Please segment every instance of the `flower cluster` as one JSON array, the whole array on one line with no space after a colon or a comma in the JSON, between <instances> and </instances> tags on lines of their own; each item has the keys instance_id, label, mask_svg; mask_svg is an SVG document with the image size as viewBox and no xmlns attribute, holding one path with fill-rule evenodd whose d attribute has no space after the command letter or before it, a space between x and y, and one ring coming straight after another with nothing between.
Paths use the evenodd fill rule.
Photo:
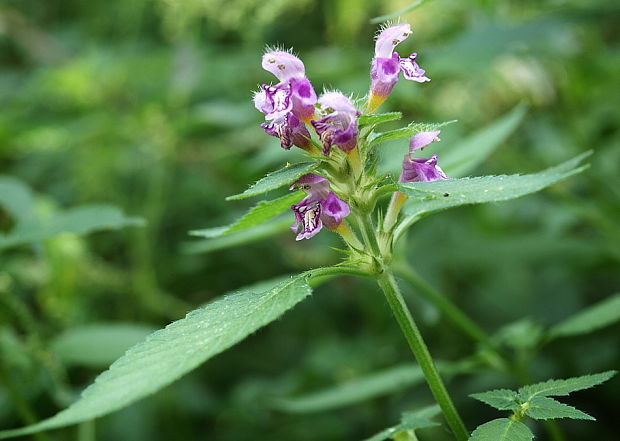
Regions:
<instances>
[{"instance_id":1,"label":"flower cluster","mask_svg":"<svg viewBox=\"0 0 620 441\"><path fill-rule=\"evenodd\" d=\"M305 66L298 58L288 52L280 51L270 51L263 56L262 67L273 74L280 82L275 85L262 85L261 90L254 95L254 106L265 115L266 122L261 125L265 132L280 139L282 148L289 149L294 145L307 150L310 145L310 134L303 122L309 121L313 118L317 96L310 82L305 75Z\"/></svg>"},{"instance_id":2,"label":"flower cluster","mask_svg":"<svg viewBox=\"0 0 620 441\"><path fill-rule=\"evenodd\" d=\"M327 178L318 174L307 174L298 179L290 188L304 190L308 195L297 204L290 206L295 216L295 222L292 228L297 234L297 240L310 238L317 234L323 226L341 232L349 229L339 228L351 211L347 202L351 196L353 181L359 185L363 182L364 162L359 151L364 149L364 140L359 139L358 118L361 114L350 98L337 91L327 91L318 97L310 81L306 76L305 65L299 58L286 50L267 50L262 59L262 67L277 78L277 84L263 84L254 95L254 106L265 115L265 122L261 126L267 134L279 138L281 147L288 150L294 145L303 149L311 155L328 157L338 173L330 173L329 177L340 195L334 193ZM394 49L412 34L409 23L385 27L376 38L375 53L371 63L369 92L366 102L365 113L373 113L391 93L401 73L405 79L420 83L431 81L415 61L418 54L414 53L403 59ZM437 154L427 158L414 158L413 153L437 139L438 131L419 133L411 139L409 152L404 159L400 182L428 181L447 178L437 163ZM343 169L353 174L352 180L343 175ZM344 154L332 155L333 146ZM318 141L313 141L311 131L315 133Z\"/></svg>"}]
</instances>

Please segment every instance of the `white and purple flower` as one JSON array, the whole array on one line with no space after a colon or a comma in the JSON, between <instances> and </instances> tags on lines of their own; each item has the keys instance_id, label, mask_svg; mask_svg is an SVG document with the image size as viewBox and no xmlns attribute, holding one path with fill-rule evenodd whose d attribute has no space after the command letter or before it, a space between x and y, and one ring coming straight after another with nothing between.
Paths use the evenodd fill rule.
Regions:
<instances>
[{"instance_id":1,"label":"white and purple flower","mask_svg":"<svg viewBox=\"0 0 620 441\"><path fill-rule=\"evenodd\" d=\"M410 144L409 153L404 156L402 172L399 179L400 183L411 182L425 182L448 178L443 171L437 164L437 155L435 154L428 158L414 158L413 153L417 150L422 149L432 142L439 140L438 136L441 131L429 131L419 133L411 139Z\"/></svg>"},{"instance_id":2,"label":"white and purple flower","mask_svg":"<svg viewBox=\"0 0 620 441\"><path fill-rule=\"evenodd\" d=\"M333 144L345 152L349 152L357 146L358 125L357 118L360 114L348 98L339 92L327 92L322 94L318 101L321 107L327 114L327 115L317 121L310 121L321 139L323 154L327 156L330 152Z\"/></svg>"},{"instance_id":3,"label":"white and purple flower","mask_svg":"<svg viewBox=\"0 0 620 441\"><path fill-rule=\"evenodd\" d=\"M309 123L314 116L315 107L317 97L311 84L305 75L305 67L302 61L291 53L279 50L265 52L262 61L262 67L276 76L280 83L273 85L262 84L260 91L256 92L254 96L254 106L265 115L266 122L261 125L267 134L280 138L282 147L288 149L294 144L302 148L308 148L310 134L302 122Z\"/></svg>"},{"instance_id":4,"label":"white and purple flower","mask_svg":"<svg viewBox=\"0 0 620 441\"><path fill-rule=\"evenodd\" d=\"M397 52L394 52L395 47L409 36L412 32L409 24L402 24L388 27L381 31L376 40L375 51L375 56L372 61L371 66L371 82L370 95L371 107L374 111L387 97L391 92L399 77L401 71L405 79L418 82L425 82L431 80L425 74L425 70L421 69L415 60L418 54L414 53L405 58L401 58Z\"/></svg>"},{"instance_id":5,"label":"white and purple flower","mask_svg":"<svg viewBox=\"0 0 620 441\"><path fill-rule=\"evenodd\" d=\"M262 56L262 67L274 75L280 82L275 85L262 85L260 90L255 97L255 104L258 110L264 113L268 120L275 119L288 112L292 111L299 120L309 122L314 114L314 107L317 101L317 97L311 84L305 75L305 68L303 62L298 58L290 53L283 51L269 51Z\"/></svg>"},{"instance_id":6,"label":"white and purple flower","mask_svg":"<svg viewBox=\"0 0 620 441\"><path fill-rule=\"evenodd\" d=\"M291 186L291 190L303 189L308 195L302 201L291 207L295 215L295 222L291 229L298 233L295 240L309 239L315 235L325 226L330 229L335 229L340 225L344 218L350 214L350 209L348 205L334 194L330 189L329 183L326 178L315 174L306 174L300 178Z\"/></svg>"}]
</instances>

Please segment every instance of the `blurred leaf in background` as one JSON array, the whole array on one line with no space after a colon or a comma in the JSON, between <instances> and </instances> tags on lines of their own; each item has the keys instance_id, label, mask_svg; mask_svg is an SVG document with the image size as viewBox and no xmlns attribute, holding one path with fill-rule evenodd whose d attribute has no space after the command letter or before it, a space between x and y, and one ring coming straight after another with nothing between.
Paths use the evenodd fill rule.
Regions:
<instances>
[{"instance_id":1,"label":"blurred leaf in background","mask_svg":"<svg viewBox=\"0 0 620 441\"><path fill-rule=\"evenodd\" d=\"M375 27L372 18L405 10L401 18L413 24L414 35L402 50L415 51L432 81L419 88L400 82L382 111L402 110L402 119L382 123L381 132L396 130L412 121L459 121L442 128L441 141L432 146L446 162L445 171L453 177L536 172L593 149L590 169L535 196L495 205L460 207L421 221L399 244L415 269L462 308L491 335L510 322L513 347L536 381L548 378L565 378L615 368L620 356L613 294L620 288L620 183L619 36L620 9L615 1L478 1L428 0L411 10L412 0L230 1L24 1L0 5L0 236L6 240L22 222L44 222L85 206L114 206L113 223L98 211L88 218L98 226L90 235L61 234L42 241L41 235L0 251L0 428L12 428L42 420L68 405L111 359L147 329L160 328L219 295L257 281L336 263L339 242L326 233L307 243L296 243L288 227L294 222L286 213L269 224L202 241L188 236L186 231L229 225L257 204L258 200L224 201L267 173L299 160L294 151L286 152L258 126L262 117L251 104L251 91L268 79L259 64L265 44L293 47L304 61L314 85L366 94ZM334 392L409 362L402 340L375 288L364 280L338 279L325 285L288 315L153 397L94 423L97 440L225 439L320 440L364 439L398 423L404 410L420 409L433 401L424 387L407 387L389 394L371 394L348 405L306 416L273 409L278 399ZM469 360L478 349L412 289L405 294L420 317L434 355L443 360ZM598 424L561 425L574 439L612 439L617 431L614 425L617 379L594 393L582 392L572 404L593 412ZM448 384L471 427L492 415L466 397L474 391L519 387L507 376L486 371L477 364ZM97 334L110 345L94 351L71 350L68 341L100 324L130 331ZM405 138L380 145L381 167L393 176L408 146ZM75 427L47 433L42 439L76 439ZM415 433L420 439L449 440L443 431L430 428ZM100 226L132 226L136 217L144 220L143 227L98 231ZM264 200L285 196L285 189L275 189ZM73 229L46 224L49 234ZM603 314L586 309L590 305L605 305ZM521 338L536 329L536 339Z\"/></svg>"}]
</instances>

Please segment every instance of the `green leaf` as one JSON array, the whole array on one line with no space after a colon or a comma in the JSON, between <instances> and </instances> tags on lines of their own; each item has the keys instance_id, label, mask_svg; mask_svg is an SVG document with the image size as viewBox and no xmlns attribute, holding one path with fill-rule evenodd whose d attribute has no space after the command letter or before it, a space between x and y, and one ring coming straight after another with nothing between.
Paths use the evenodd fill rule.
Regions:
<instances>
[{"instance_id":1,"label":"green leaf","mask_svg":"<svg viewBox=\"0 0 620 441\"><path fill-rule=\"evenodd\" d=\"M404 412L401 417L401 422L397 425L385 429L371 437L366 439L365 441L383 441L395 437L400 432L438 426L439 424L429 419L430 418L438 414L440 410L438 406L431 406L427 408L412 412Z\"/></svg>"},{"instance_id":2,"label":"green leaf","mask_svg":"<svg viewBox=\"0 0 620 441\"><path fill-rule=\"evenodd\" d=\"M389 20L396 19L405 14L422 5L426 0L416 0L410 5L396 12L389 14L372 18L370 21L371 24L376 24L384 22Z\"/></svg>"},{"instance_id":3,"label":"green leaf","mask_svg":"<svg viewBox=\"0 0 620 441\"><path fill-rule=\"evenodd\" d=\"M400 190L411 198L403 209L408 216L417 216L462 205L502 201L513 199L538 191L561 180L584 170L588 166L576 166L592 152L587 152L559 165L535 174L521 175L486 176L480 177L399 184Z\"/></svg>"},{"instance_id":4,"label":"green leaf","mask_svg":"<svg viewBox=\"0 0 620 441\"><path fill-rule=\"evenodd\" d=\"M469 439L469 441L531 441L534 436L527 426L523 423L506 418L499 418L483 424L476 428Z\"/></svg>"},{"instance_id":5,"label":"green leaf","mask_svg":"<svg viewBox=\"0 0 620 441\"><path fill-rule=\"evenodd\" d=\"M233 223L227 226L191 231L190 234L194 236L209 238L213 238L247 229L261 224L289 209L291 205L300 201L304 197L304 192L298 191L270 201L261 201L243 216Z\"/></svg>"},{"instance_id":6,"label":"green leaf","mask_svg":"<svg viewBox=\"0 0 620 441\"><path fill-rule=\"evenodd\" d=\"M305 413L322 411L337 408L364 401L422 383L424 377L418 365L412 364L402 364L377 372L372 373L343 383L300 396L287 398L280 398L275 403L275 407L292 413ZM437 368L443 374L451 376L471 371L471 364L467 362L458 362L452 363L437 361Z\"/></svg>"},{"instance_id":7,"label":"green leaf","mask_svg":"<svg viewBox=\"0 0 620 441\"><path fill-rule=\"evenodd\" d=\"M441 159L440 164L442 168L448 176L455 177L465 176L472 171L492 153L520 124L526 112L526 107L522 105L518 105L508 113L487 126L461 141L452 148L439 155Z\"/></svg>"},{"instance_id":8,"label":"green leaf","mask_svg":"<svg viewBox=\"0 0 620 441\"><path fill-rule=\"evenodd\" d=\"M214 356L240 341L258 329L276 319L311 293L308 283L308 273L304 273L262 292L244 291L223 297L206 306L190 312L187 316L150 335L145 341L131 348L106 371L99 376L92 385L85 390L80 399L66 409L48 419L28 427L0 432L0 439L33 433L69 425L99 417L122 408L161 389Z\"/></svg>"},{"instance_id":9,"label":"green leaf","mask_svg":"<svg viewBox=\"0 0 620 441\"><path fill-rule=\"evenodd\" d=\"M593 417L571 406L559 402L552 398L540 396L536 396L532 400L528 402L529 407L526 409L525 414L533 419L542 420L561 418L583 419L588 420L596 420Z\"/></svg>"},{"instance_id":10,"label":"green leaf","mask_svg":"<svg viewBox=\"0 0 620 441\"><path fill-rule=\"evenodd\" d=\"M585 309L553 326L550 330L550 337L565 337L586 334L597 330L612 324L620 320L620 292L602 301Z\"/></svg>"},{"instance_id":11,"label":"green leaf","mask_svg":"<svg viewBox=\"0 0 620 441\"><path fill-rule=\"evenodd\" d=\"M428 418L438 414L440 410L438 406L430 406L429 408L425 409L420 412L416 411L404 412L401 418L401 424L397 426L397 430L415 430L423 428L439 426L439 423L433 421ZM423 414L430 414L430 416L426 416Z\"/></svg>"},{"instance_id":12,"label":"green leaf","mask_svg":"<svg viewBox=\"0 0 620 441\"><path fill-rule=\"evenodd\" d=\"M514 410L519 408L520 404L516 401L517 397L517 393L514 391L506 389L496 389L498 390L487 391L487 392L471 394L470 397L478 400L490 406L500 410Z\"/></svg>"},{"instance_id":13,"label":"green leaf","mask_svg":"<svg viewBox=\"0 0 620 441\"><path fill-rule=\"evenodd\" d=\"M392 140L405 138L409 138L421 132L437 130L442 127L457 121L455 120L439 123L412 123L405 127L398 129L385 132L372 133L368 138L368 142L371 147L380 143Z\"/></svg>"},{"instance_id":14,"label":"green leaf","mask_svg":"<svg viewBox=\"0 0 620 441\"><path fill-rule=\"evenodd\" d=\"M564 396L576 391L590 388L606 381L615 375L616 371L607 371L601 373L570 378L569 379L551 380L531 385L525 386L519 389L519 397L523 402L527 402L538 396Z\"/></svg>"},{"instance_id":15,"label":"green leaf","mask_svg":"<svg viewBox=\"0 0 620 441\"><path fill-rule=\"evenodd\" d=\"M132 324L126 324L111 323L92 325L69 329L51 341L50 348L65 364L102 368L109 366L112 362L123 355L127 349L143 340L155 330L151 327Z\"/></svg>"},{"instance_id":16,"label":"green leaf","mask_svg":"<svg viewBox=\"0 0 620 441\"><path fill-rule=\"evenodd\" d=\"M411 364L404 364L365 376L331 387L301 396L280 399L275 402L275 406L279 409L294 413L305 413L323 411L341 407L363 401L421 383L424 378L419 366Z\"/></svg>"},{"instance_id":17,"label":"green leaf","mask_svg":"<svg viewBox=\"0 0 620 441\"><path fill-rule=\"evenodd\" d=\"M302 163L293 164L276 171L270 173L256 182L247 189L243 193L227 197L226 200L233 200L242 199L259 195L292 183L305 174L313 172L318 166L319 162L300 162Z\"/></svg>"},{"instance_id":18,"label":"green leaf","mask_svg":"<svg viewBox=\"0 0 620 441\"><path fill-rule=\"evenodd\" d=\"M13 218L19 222L25 221L31 217L33 213L34 199L30 188L19 180L9 176L0 176L0 207L3 207Z\"/></svg>"},{"instance_id":19,"label":"green leaf","mask_svg":"<svg viewBox=\"0 0 620 441\"><path fill-rule=\"evenodd\" d=\"M254 242L279 234L288 230L290 233L290 228L293 223L293 218L284 218L269 222L244 230L229 234L225 234L221 236L211 239L189 242L185 243L182 247L182 252L190 254L208 253ZM220 227L223 232L228 227Z\"/></svg>"},{"instance_id":20,"label":"green leaf","mask_svg":"<svg viewBox=\"0 0 620 441\"><path fill-rule=\"evenodd\" d=\"M502 344L515 349L528 349L536 347L543 338L544 330L542 325L535 323L530 318L525 318L508 324L504 326L493 336L493 340L500 344Z\"/></svg>"},{"instance_id":21,"label":"green leaf","mask_svg":"<svg viewBox=\"0 0 620 441\"><path fill-rule=\"evenodd\" d=\"M398 120L402 118L402 112L387 112L389 113L373 114L361 115L358 119L358 125L361 127L369 125L374 125L386 122Z\"/></svg>"},{"instance_id":22,"label":"green leaf","mask_svg":"<svg viewBox=\"0 0 620 441\"><path fill-rule=\"evenodd\" d=\"M121 210L114 206L102 205L89 205L69 209L55 213L49 218L41 220L37 219L32 219L19 223L8 235L0 236L0 249L41 241L62 233L69 233L83 235L102 230L117 229L126 227L143 225L143 219L125 216Z\"/></svg>"}]
</instances>

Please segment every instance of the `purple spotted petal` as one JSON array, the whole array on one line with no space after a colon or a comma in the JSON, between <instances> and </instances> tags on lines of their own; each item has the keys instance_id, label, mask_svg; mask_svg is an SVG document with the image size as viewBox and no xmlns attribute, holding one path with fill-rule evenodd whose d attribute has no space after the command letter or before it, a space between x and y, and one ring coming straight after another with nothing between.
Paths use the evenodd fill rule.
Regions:
<instances>
[{"instance_id":1,"label":"purple spotted petal","mask_svg":"<svg viewBox=\"0 0 620 441\"><path fill-rule=\"evenodd\" d=\"M262 58L262 67L277 77L281 82L285 82L292 78L303 78L305 75L305 67L302 61L295 56L287 52L281 51L271 51L264 54Z\"/></svg>"},{"instance_id":2,"label":"purple spotted petal","mask_svg":"<svg viewBox=\"0 0 620 441\"><path fill-rule=\"evenodd\" d=\"M266 115L267 120L279 119L291 111L292 107L291 88L289 84L280 83L276 85L261 85L262 91L254 95L254 102L257 109Z\"/></svg>"},{"instance_id":3,"label":"purple spotted petal","mask_svg":"<svg viewBox=\"0 0 620 441\"><path fill-rule=\"evenodd\" d=\"M325 199L328 195L330 191L329 183L327 179L319 175L310 173L302 176L290 186L289 190L296 190L300 189L305 191L308 195L310 200L315 200Z\"/></svg>"},{"instance_id":4,"label":"purple spotted petal","mask_svg":"<svg viewBox=\"0 0 620 441\"><path fill-rule=\"evenodd\" d=\"M304 124L292 113L288 113L283 116L268 123L261 124L261 126L265 131L268 134L279 138L281 142L281 147L287 150L293 145L303 148L309 144L310 134Z\"/></svg>"},{"instance_id":5,"label":"purple spotted petal","mask_svg":"<svg viewBox=\"0 0 620 441\"><path fill-rule=\"evenodd\" d=\"M295 222L291 229L298 233L295 240L309 239L318 233L323 226L333 229L337 228L346 216L350 215L350 209L348 204L338 198L334 193L330 191L328 180L319 175L313 174L306 174L298 179L290 188L292 190L303 189L309 195L297 204L290 206L295 215Z\"/></svg>"},{"instance_id":6,"label":"purple spotted petal","mask_svg":"<svg viewBox=\"0 0 620 441\"><path fill-rule=\"evenodd\" d=\"M342 221L346 217L350 214L350 209L347 203L338 198L333 192L330 192L326 199L322 199L320 202L322 207L322 211L321 218L324 225L331 229L335 229Z\"/></svg>"},{"instance_id":7,"label":"purple spotted petal","mask_svg":"<svg viewBox=\"0 0 620 441\"><path fill-rule=\"evenodd\" d=\"M404 156L403 169L400 177L399 182L403 183L408 182L425 182L448 178L442 170L437 164L437 154L433 155L429 158L412 158L409 154Z\"/></svg>"},{"instance_id":8,"label":"purple spotted petal","mask_svg":"<svg viewBox=\"0 0 620 441\"><path fill-rule=\"evenodd\" d=\"M435 131L429 131L421 132L412 137L410 141L409 153L413 153L417 150L422 149L431 143L435 141L439 141L438 135L441 134L439 130Z\"/></svg>"},{"instance_id":9,"label":"purple spotted petal","mask_svg":"<svg viewBox=\"0 0 620 441\"><path fill-rule=\"evenodd\" d=\"M291 229L295 232L297 232L296 240L309 239L318 233L323 226L321 218L322 207L319 201L313 201L309 197L304 199L300 203L290 206L295 215L295 222Z\"/></svg>"},{"instance_id":10,"label":"purple spotted petal","mask_svg":"<svg viewBox=\"0 0 620 441\"><path fill-rule=\"evenodd\" d=\"M315 111L315 105L317 102L317 96L310 82L307 78L303 77L304 78L294 78L290 80L292 104L292 111L300 120L307 120L313 116Z\"/></svg>"},{"instance_id":11,"label":"purple spotted petal","mask_svg":"<svg viewBox=\"0 0 620 441\"><path fill-rule=\"evenodd\" d=\"M328 156L334 144L346 153L356 147L358 131L357 118L351 120L346 127L346 118L336 112L325 117L318 121L311 122L321 140L323 153L324 155Z\"/></svg>"},{"instance_id":12,"label":"purple spotted petal","mask_svg":"<svg viewBox=\"0 0 620 441\"><path fill-rule=\"evenodd\" d=\"M400 58L399 63L405 79L414 81L422 83L423 82L432 81L425 74L425 70L420 68L415 59L418 55L416 53L412 53L408 58Z\"/></svg>"},{"instance_id":13,"label":"purple spotted petal","mask_svg":"<svg viewBox=\"0 0 620 441\"><path fill-rule=\"evenodd\" d=\"M375 50L375 58L390 58L396 46L407 38L412 32L409 24L401 24L399 25L389 27L380 32L376 39Z\"/></svg>"},{"instance_id":14,"label":"purple spotted petal","mask_svg":"<svg viewBox=\"0 0 620 441\"><path fill-rule=\"evenodd\" d=\"M373 58L371 66L371 93L378 96L387 97L391 92L398 80L400 69L399 61L400 59L397 53L394 53L391 58Z\"/></svg>"}]
</instances>

